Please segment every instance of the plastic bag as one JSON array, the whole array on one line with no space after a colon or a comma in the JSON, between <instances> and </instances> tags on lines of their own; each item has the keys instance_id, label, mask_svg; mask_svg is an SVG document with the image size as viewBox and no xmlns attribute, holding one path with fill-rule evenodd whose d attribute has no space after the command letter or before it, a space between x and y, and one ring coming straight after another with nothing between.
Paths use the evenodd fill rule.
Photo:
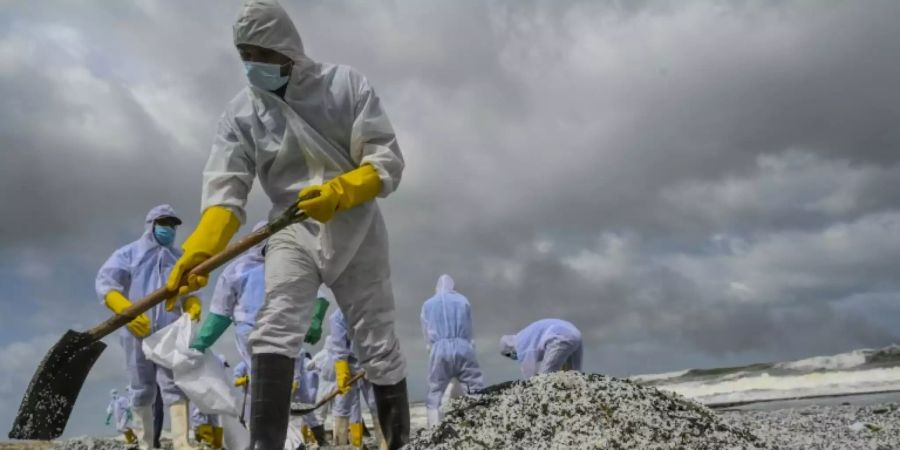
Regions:
<instances>
[{"instance_id":1,"label":"plastic bag","mask_svg":"<svg viewBox=\"0 0 900 450\"><path fill-rule=\"evenodd\" d=\"M143 340L142 347L146 357L157 364L172 370L175 383L194 404L205 414L221 414L236 417L240 415L241 397L230 381L230 377L223 365L211 352L202 352L188 347L195 334L197 325L184 313L178 320Z\"/></svg>"}]
</instances>

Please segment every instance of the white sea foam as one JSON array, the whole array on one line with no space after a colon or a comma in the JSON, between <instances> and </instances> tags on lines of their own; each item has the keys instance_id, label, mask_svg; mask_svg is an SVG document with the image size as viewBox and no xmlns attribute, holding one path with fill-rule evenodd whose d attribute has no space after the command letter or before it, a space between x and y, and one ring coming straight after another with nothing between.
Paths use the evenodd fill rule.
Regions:
<instances>
[{"instance_id":1,"label":"white sea foam","mask_svg":"<svg viewBox=\"0 0 900 450\"><path fill-rule=\"evenodd\" d=\"M659 381L668 379L677 378L687 373L689 370L682 370L676 371L655 374L651 374L635 375L628 378L633 381L641 383Z\"/></svg>"},{"instance_id":2,"label":"white sea foam","mask_svg":"<svg viewBox=\"0 0 900 450\"><path fill-rule=\"evenodd\" d=\"M865 364L867 355L872 353L872 350L863 349L835 355L812 357L795 361L779 363L774 366L782 369L807 371L818 370L844 370L860 366Z\"/></svg>"},{"instance_id":3,"label":"white sea foam","mask_svg":"<svg viewBox=\"0 0 900 450\"><path fill-rule=\"evenodd\" d=\"M817 372L799 375L775 376L766 373L730 380L711 382L688 382L657 385L659 389L678 393L694 400L708 404L767 400L805 396L851 394L892 390L900 390L900 367L850 371Z\"/></svg>"}]
</instances>

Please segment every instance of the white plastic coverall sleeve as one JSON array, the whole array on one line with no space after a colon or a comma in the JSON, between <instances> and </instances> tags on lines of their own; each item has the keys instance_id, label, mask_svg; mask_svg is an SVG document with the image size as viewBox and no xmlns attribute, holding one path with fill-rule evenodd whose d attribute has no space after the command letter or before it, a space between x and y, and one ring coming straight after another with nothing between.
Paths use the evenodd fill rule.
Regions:
<instances>
[{"instance_id":1,"label":"white plastic coverall sleeve","mask_svg":"<svg viewBox=\"0 0 900 450\"><path fill-rule=\"evenodd\" d=\"M217 205L233 208L242 220L250 187L255 176L273 204L270 219L297 201L297 194L303 187L318 184L366 164L372 164L382 181L382 197L398 187L404 164L394 131L380 101L365 78L351 67L311 61L305 54L300 36L286 12L273 0L253 0L245 4L233 28L235 45L249 44L271 49L291 58L294 64L282 98L248 85L229 103L221 119L204 173L202 208ZM266 254L266 300L257 317L256 328L249 339L253 354L274 353L293 358L298 353L309 324L317 287L323 282L333 290L359 348L358 356L375 384L395 384L405 377L405 364L393 326L394 299L391 288L386 228L375 200L341 212L325 225L310 221L288 227L270 238Z\"/></svg>"},{"instance_id":2,"label":"white plastic coverall sleeve","mask_svg":"<svg viewBox=\"0 0 900 450\"><path fill-rule=\"evenodd\" d=\"M231 274L235 271L236 262L228 265L218 277L210 304L210 312L215 314L233 319L234 312L238 299L240 285L238 279Z\"/></svg>"},{"instance_id":3,"label":"white plastic coverall sleeve","mask_svg":"<svg viewBox=\"0 0 900 450\"><path fill-rule=\"evenodd\" d=\"M438 279L434 295L423 304L420 316L426 339L431 345L429 360L428 377L429 388L426 400L426 407L433 410L439 410L444 392L452 379L457 379L467 392L474 392L484 388L483 377L472 341L472 328L471 309L468 299L454 290L454 283L449 275L444 274ZM439 417L439 413L432 413L431 417Z\"/></svg>"},{"instance_id":4,"label":"white plastic coverall sleeve","mask_svg":"<svg viewBox=\"0 0 900 450\"><path fill-rule=\"evenodd\" d=\"M105 303L105 295L112 290L119 291L128 298L137 301L164 285L169 272L181 254L179 249L160 245L154 237L152 229L154 221L163 217L178 217L171 205L163 204L152 208L144 217L144 231L139 239L122 247L113 253L99 270L95 282L95 289L101 304ZM157 365L146 359L141 349L141 340L122 327L117 333L126 357L126 367L132 394L131 402L136 407L150 406L156 397L156 386L159 385L164 403L168 405L185 397L172 381L171 371ZM151 333L158 331L177 319L181 313L181 304L174 311L167 311L162 303L153 307L145 313L150 322Z\"/></svg>"},{"instance_id":5,"label":"white plastic coverall sleeve","mask_svg":"<svg viewBox=\"0 0 900 450\"><path fill-rule=\"evenodd\" d=\"M328 349L331 353L333 360L347 360L351 359L352 351L352 346L351 339L348 333L347 326L344 316L340 309L337 309L330 314L329 319L331 341L327 341Z\"/></svg>"},{"instance_id":6,"label":"white plastic coverall sleeve","mask_svg":"<svg viewBox=\"0 0 900 450\"><path fill-rule=\"evenodd\" d=\"M329 340L331 339L330 335L325 338L326 339L324 348L318 352L313 356L312 363L319 375L321 381L327 381L334 382L336 377L334 369L334 362L328 349L330 345Z\"/></svg>"},{"instance_id":7,"label":"white plastic coverall sleeve","mask_svg":"<svg viewBox=\"0 0 900 450\"><path fill-rule=\"evenodd\" d=\"M226 266L218 278L210 304L210 312L231 318L235 322L246 322L251 324L255 323L255 316L263 301L264 295L264 279L261 267L264 262L263 251L266 243L264 242L255 246ZM266 222L259 222L253 228L253 233L264 226ZM254 277L259 279L250 279Z\"/></svg>"}]
</instances>

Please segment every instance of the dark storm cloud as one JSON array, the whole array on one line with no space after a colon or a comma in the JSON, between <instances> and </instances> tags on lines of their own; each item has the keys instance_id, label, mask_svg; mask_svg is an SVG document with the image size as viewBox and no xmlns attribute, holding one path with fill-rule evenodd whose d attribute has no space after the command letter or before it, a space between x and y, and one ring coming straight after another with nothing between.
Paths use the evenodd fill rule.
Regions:
<instances>
[{"instance_id":1,"label":"dark storm cloud","mask_svg":"<svg viewBox=\"0 0 900 450\"><path fill-rule=\"evenodd\" d=\"M353 64L369 76L391 115L408 163L400 189L382 204L389 227L399 332L409 357L414 396L419 398L426 356L418 323L419 308L441 273L450 273L473 304L478 350L490 382L517 375L514 366L496 356L496 339L544 316L572 319L585 333L587 370L621 373L781 359L886 344L896 337L871 317L896 313L888 301L898 298L898 189L900 185L900 66L895 43L900 41L900 3L889 1L841 3L801 2L291 2L285 1L313 59ZM91 291L93 272L113 248L136 237L146 210L162 201L174 204L192 228L198 215L201 172L219 113L245 81L231 42L231 24L239 2L139 3L3 5L0 38L0 137L1 267L38 300L16 304L35 326L34 335L1 345L2 354L18 355L70 322L86 325L103 318ZM262 217L269 204L257 191L251 201L249 217ZM111 375L87 387L105 398ZM1 385L4 401L15 395L13 386ZM0 291L5 308L16 296ZM55 279L59 287L36 286ZM28 370L2 366L10 374Z\"/></svg>"}]
</instances>

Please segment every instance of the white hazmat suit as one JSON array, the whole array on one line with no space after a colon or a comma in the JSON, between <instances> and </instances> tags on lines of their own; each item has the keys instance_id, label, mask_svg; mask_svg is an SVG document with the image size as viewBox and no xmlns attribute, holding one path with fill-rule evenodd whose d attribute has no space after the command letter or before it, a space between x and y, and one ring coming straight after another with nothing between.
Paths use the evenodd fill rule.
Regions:
<instances>
[{"instance_id":1,"label":"white hazmat suit","mask_svg":"<svg viewBox=\"0 0 900 450\"><path fill-rule=\"evenodd\" d=\"M385 197L399 186L404 163L395 134L379 98L364 76L350 67L313 61L305 53L301 38L289 16L275 0L246 0L233 27L234 44L239 47L250 83L229 102L217 125L217 132L203 173L202 210L216 217L224 207L241 221L245 221L245 206L255 178L273 204L270 220L298 202L298 195L304 188L323 189L323 183L365 172L377 176L378 196ZM282 442L287 426L284 389L288 388L291 362L300 351L313 313L318 288L323 283L333 290L339 306L345 313L361 364L377 387L381 415L391 418L393 448L400 448L408 439L408 408L405 378L406 365L394 329L394 302L390 279L387 231L375 198L337 211L327 224L311 219L284 228L269 238L265 258L265 301L256 318L256 325L249 339L253 362L251 369L251 439L253 447L270 450ZM276 74L265 72L269 77L285 78L283 84L262 83L255 76L272 67L277 60ZM325 198L345 198L336 193Z\"/></svg>"},{"instance_id":2,"label":"white hazmat suit","mask_svg":"<svg viewBox=\"0 0 900 450\"><path fill-rule=\"evenodd\" d=\"M283 99L273 93L248 85L225 107L204 173L202 207L227 206L243 221L244 209L254 178L258 177L273 206L271 219L296 202L301 188L321 183L367 163L377 170L382 184L380 196L387 196L398 186L404 164L394 133L378 97L365 78L351 67L311 61L305 54L299 34L283 9L272 1L247 1L234 27L234 44L249 44L270 49L292 58L294 64ZM272 353L294 358L300 352L319 284L324 283L332 289L359 345L359 360L375 384L394 384L405 378L405 365L393 327L394 302L391 288L386 228L375 200L342 212L325 225L310 220L287 227L270 238L266 257L266 301L257 318L257 326L249 340L254 353Z\"/></svg>"},{"instance_id":3,"label":"white hazmat suit","mask_svg":"<svg viewBox=\"0 0 900 450\"><path fill-rule=\"evenodd\" d=\"M442 396L452 380L456 379L466 392L474 392L484 388L482 373L476 357L473 341L471 308L467 298L454 290L454 280L447 274L439 276L434 295L423 304L420 318L427 345L430 350L428 377L429 388L426 403L429 426L434 426L440 421Z\"/></svg>"},{"instance_id":4,"label":"white hazmat suit","mask_svg":"<svg viewBox=\"0 0 900 450\"><path fill-rule=\"evenodd\" d=\"M530 324L515 335L506 335L500 338L501 354L512 356L520 363L522 372L525 377L563 370L581 370L582 360L582 337L580 332L572 323L559 319L543 319Z\"/></svg>"},{"instance_id":5,"label":"white hazmat suit","mask_svg":"<svg viewBox=\"0 0 900 450\"><path fill-rule=\"evenodd\" d=\"M145 217L145 231L139 239L115 251L99 270L95 283L96 292L103 305L109 291L117 291L131 299L141 299L164 285L170 271L181 254L181 250L158 243L153 233L153 225L156 220L165 217L178 217L170 205L164 204L152 208ZM170 407L170 413L173 419L177 416L174 444L176 449L188 449L187 432L188 425L187 398L174 382L172 371L156 364L146 358L142 348L143 339L135 336L124 326L118 332L119 340L125 352L127 372L132 393L130 401L133 411L135 428L141 450L153 447L153 417L152 406L157 394L157 384L161 392L163 403ZM182 313L182 298L174 311L167 311L163 303L157 304L145 313L150 323L150 335L174 322Z\"/></svg>"},{"instance_id":6,"label":"white hazmat suit","mask_svg":"<svg viewBox=\"0 0 900 450\"><path fill-rule=\"evenodd\" d=\"M160 245L153 236L152 228L154 221L163 217L177 217L174 209L168 205L159 205L148 212L145 219L145 231L139 239L115 251L101 267L96 278L96 291L102 305L108 292L115 290L121 292L128 298L137 300L142 298L164 285L169 271L181 254L181 249ZM167 405L186 398L172 380L172 372L146 359L141 347L142 339L136 337L124 326L117 331L120 342L126 353L126 363L132 396L132 403L134 407L151 406L155 398L157 382L160 387L164 403ZM150 320L151 334L167 326L179 318L182 312L179 307L171 311L166 311L164 304L160 303L146 312Z\"/></svg>"},{"instance_id":7,"label":"white hazmat suit","mask_svg":"<svg viewBox=\"0 0 900 450\"><path fill-rule=\"evenodd\" d=\"M117 390L113 389L111 392L111 401L107 408L107 414L112 416L113 421L114 420L117 431L124 433L130 429L132 416L130 410L130 403L127 396L120 396Z\"/></svg>"}]
</instances>

